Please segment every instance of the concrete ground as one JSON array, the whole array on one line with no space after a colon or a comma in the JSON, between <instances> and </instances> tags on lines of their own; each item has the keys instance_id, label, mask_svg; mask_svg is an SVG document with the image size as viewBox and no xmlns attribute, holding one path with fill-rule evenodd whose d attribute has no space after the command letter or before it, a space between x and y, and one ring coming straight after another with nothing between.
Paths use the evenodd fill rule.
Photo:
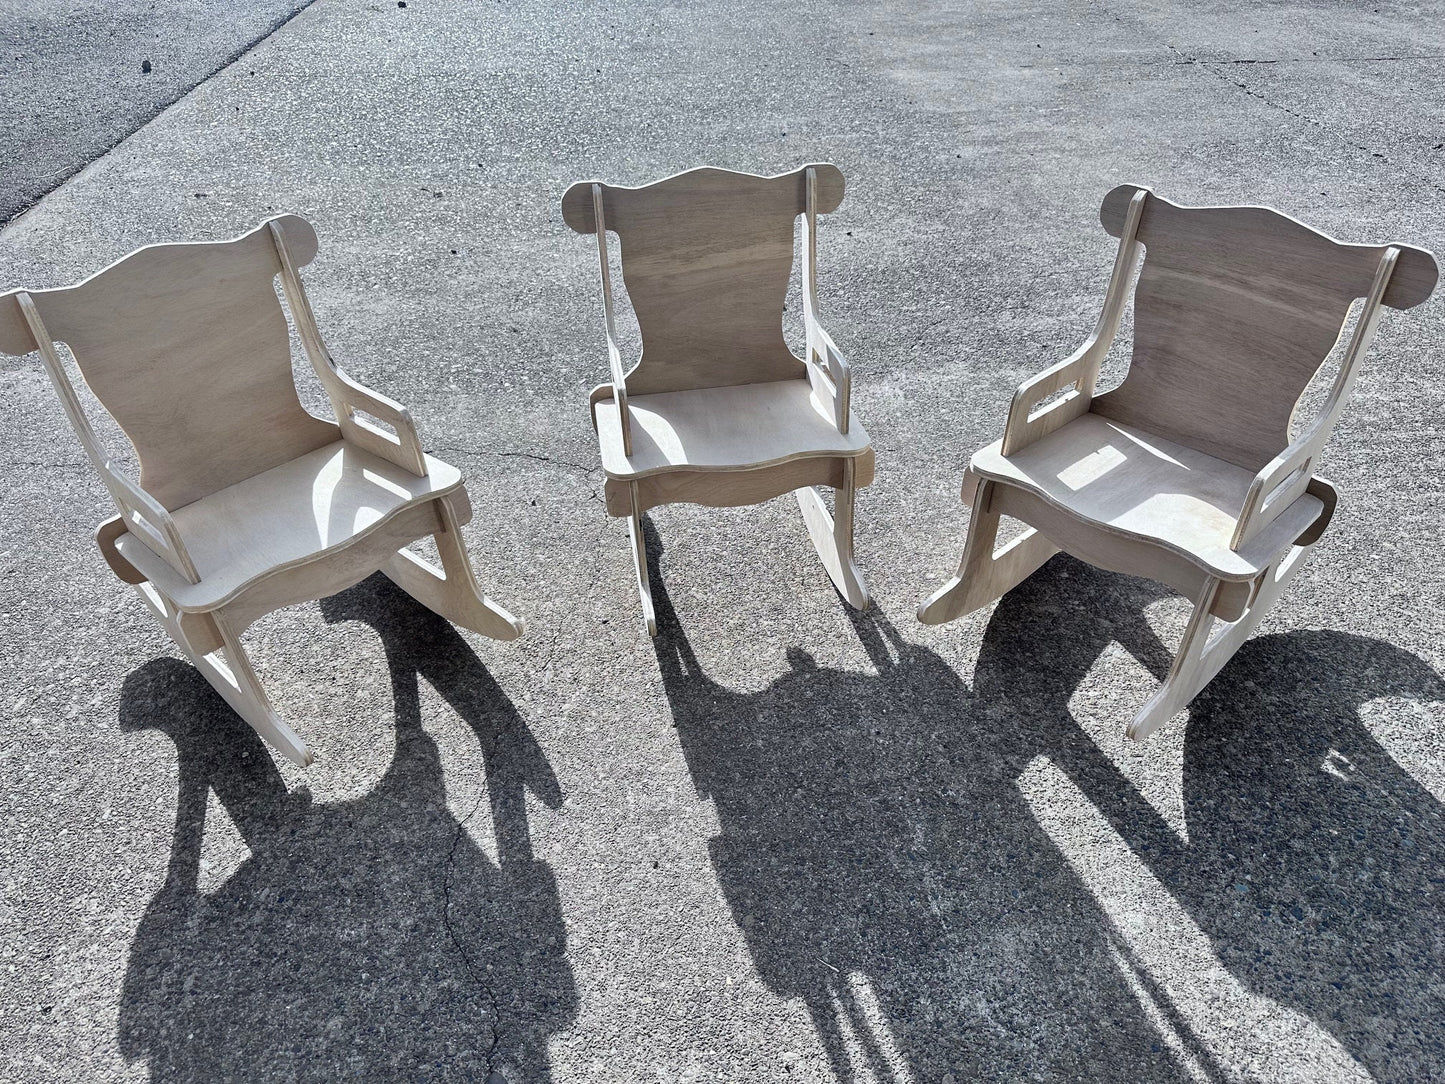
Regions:
<instances>
[{"instance_id":1,"label":"concrete ground","mask_svg":"<svg viewBox=\"0 0 1445 1084\"><path fill-rule=\"evenodd\" d=\"M4 125L0 127L0 223L10 218L116 144L219 69L232 62L302 9L309 0L169 0L164 5L128 0L119 3L78 0L12 0L0 5L0 92L5 98Z\"/></svg>"},{"instance_id":2,"label":"concrete ground","mask_svg":"<svg viewBox=\"0 0 1445 1084\"><path fill-rule=\"evenodd\" d=\"M333 354L361 379L411 406L429 449L465 468L478 515L465 534L488 591L530 623L527 637L505 646L456 631L380 580L261 621L248 636L269 689L319 753L308 773L280 764L167 643L89 541L107 505L34 355L0 367L0 699L4 848L0 935L0 1076L12 1080L395 1078L509 1081L1432 1080L1445 1062L1445 704L1440 419L1445 297L1388 318L1324 465L1345 499L1310 568L1192 710L1140 745L1122 731L1167 664L1187 607L1163 589L1058 557L995 607L939 629L917 625L912 609L953 569L968 518L956 495L967 455L998 434L1012 386L1073 348L1091 330L1114 249L1095 217L1104 192L1129 179L1184 203L1269 202L1343 238L1445 247L1445 5L997 4L723 1L703 6L318 0L0 231L0 285L69 283L148 241L229 238L281 209L309 216L324 242L306 277ZM661 636L642 633L623 524L605 517L585 395L605 374L594 249L560 222L558 197L580 177L637 184L702 162L767 173L822 159L838 163L851 187L821 231L823 313L856 372L855 406L877 445L878 481L860 497L858 547L877 608L850 615L828 587L790 498L746 511L667 507L652 517ZM47 68L56 104L79 96L64 66Z\"/></svg>"}]
</instances>

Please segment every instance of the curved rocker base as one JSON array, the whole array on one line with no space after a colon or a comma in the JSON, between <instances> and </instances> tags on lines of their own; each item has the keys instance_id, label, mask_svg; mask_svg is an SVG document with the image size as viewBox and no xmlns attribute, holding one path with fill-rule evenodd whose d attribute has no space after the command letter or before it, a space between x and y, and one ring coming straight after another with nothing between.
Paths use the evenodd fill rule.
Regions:
<instances>
[{"instance_id":1,"label":"curved rocker base","mask_svg":"<svg viewBox=\"0 0 1445 1084\"><path fill-rule=\"evenodd\" d=\"M462 539L456 508L446 496L416 510L431 518L441 569L406 548L390 549L400 541L411 542L419 533L406 533L406 516L391 536L383 529L311 570L305 580L293 579L296 570L260 580L227 604L211 611L183 612L116 551L113 539L126 529L119 517L104 522L96 532L107 562L122 580L131 584L177 646L233 710L289 761L306 768L314 756L295 729L274 710L241 642L241 633L257 618L277 608L335 594L379 570L424 607L455 624L496 640L514 640L524 632L524 624L480 591ZM371 541L384 543L381 559Z\"/></svg>"},{"instance_id":2,"label":"curved rocker base","mask_svg":"<svg viewBox=\"0 0 1445 1084\"><path fill-rule=\"evenodd\" d=\"M1183 709L1219 672L1259 624L1303 566L1324 528L1312 529L1253 580L1237 582L1206 576L1190 579L1172 564L1150 563L1145 567L1119 567L1121 562L1104 558L1084 539L1084 545L1059 546L1033 526L1003 546L995 549L1000 516L1006 514L1039 512L1009 487L986 479L978 487L960 570L921 605L916 616L925 624L943 624L995 602L1061 550L1108 570L1146 576L1166 583L1193 597L1195 606L1169 674L1129 724L1126 732L1129 738L1142 741Z\"/></svg>"},{"instance_id":3,"label":"curved rocker base","mask_svg":"<svg viewBox=\"0 0 1445 1084\"><path fill-rule=\"evenodd\" d=\"M1219 590L1219 580L1207 584L1195 601L1195 608L1186 627L1178 653L1169 673L1160 687L1139 711L1126 731L1130 739L1145 740L1157 728L1188 706L1189 702L1213 679L1256 628L1304 565L1313 549L1313 543L1293 547L1265 573L1253 601L1240 617L1214 632L1213 595Z\"/></svg>"}]
</instances>

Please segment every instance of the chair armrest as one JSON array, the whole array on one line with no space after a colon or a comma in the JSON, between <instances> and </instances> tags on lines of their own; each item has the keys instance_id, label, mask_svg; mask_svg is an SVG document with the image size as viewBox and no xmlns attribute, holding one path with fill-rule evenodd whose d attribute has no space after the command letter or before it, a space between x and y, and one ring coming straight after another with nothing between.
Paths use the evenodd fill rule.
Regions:
<instances>
[{"instance_id":1,"label":"chair armrest","mask_svg":"<svg viewBox=\"0 0 1445 1084\"><path fill-rule=\"evenodd\" d=\"M1231 541L1231 549L1238 550L1259 534L1304 494L1311 481L1315 457L1329 432L1313 429L1269 462L1257 473L1248 490Z\"/></svg>"},{"instance_id":2,"label":"chair armrest","mask_svg":"<svg viewBox=\"0 0 1445 1084\"><path fill-rule=\"evenodd\" d=\"M322 380L332 402L343 437L360 448L420 477L425 477L428 472L414 421L408 409L395 401L360 384L333 363L327 354L329 378L323 374ZM357 416L356 410L361 410L392 426L395 430L395 436Z\"/></svg>"},{"instance_id":3,"label":"chair armrest","mask_svg":"<svg viewBox=\"0 0 1445 1084\"><path fill-rule=\"evenodd\" d=\"M1139 189L1131 199L1119 241L1103 308L1093 333L1073 355L1020 385L1011 403L1001 450L1004 456L1013 454L1062 427L1088 411L1092 400L1100 366L1115 339L1138 253L1137 232L1148 196L1147 190ZM1075 389L1042 410L1034 412L1033 408L1041 401L1071 386Z\"/></svg>"},{"instance_id":4,"label":"chair armrest","mask_svg":"<svg viewBox=\"0 0 1445 1084\"><path fill-rule=\"evenodd\" d=\"M200 582L200 577L171 514L157 499L117 467L106 454L88 419L34 302L27 292L16 294L17 303L28 326L47 372L70 422L86 453L115 502L125 527L181 577L193 584Z\"/></svg>"},{"instance_id":5,"label":"chair armrest","mask_svg":"<svg viewBox=\"0 0 1445 1084\"><path fill-rule=\"evenodd\" d=\"M620 352L614 340L609 326L607 340L612 392L612 398L618 412L620 431L622 436L624 456L632 456L632 438L625 377Z\"/></svg>"},{"instance_id":6,"label":"chair armrest","mask_svg":"<svg viewBox=\"0 0 1445 1084\"><path fill-rule=\"evenodd\" d=\"M1001 451L1005 456L1014 454L1086 413L1090 406L1100 364L1111 343L1101 341L1096 335L1073 355L1023 382L1016 391L1010 405ZM1071 386L1070 392L1037 412L1032 409L1043 400Z\"/></svg>"},{"instance_id":7,"label":"chair armrest","mask_svg":"<svg viewBox=\"0 0 1445 1084\"><path fill-rule=\"evenodd\" d=\"M281 271L283 289L291 309L293 319L307 355L333 406L343 437L360 448L420 477L428 473L414 424L408 411L398 403L361 385L336 365L322 339L297 269L290 255L279 220L273 219L268 223ZM395 427L395 437L376 426L354 416L358 408Z\"/></svg>"},{"instance_id":8,"label":"chair armrest","mask_svg":"<svg viewBox=\"0 0 1445 1084\"><path fill-rule=\"evenodd\" d=\"M806 316L807 371L810 384L815 394L831 407L835 424L841 434L848 434L851 404L851 367L837 347L831 336L811 314Z\"/></svg>"},{"instance_id":9,"label":"chair armrest","mask_svg":"<svg viewBox=\"0 0 1445 1084\"><path fill-rule=\"evenodd\" d=\"M1340 369L1319 415L1296 440L1262 468L1252 481L1236 524L1230 548L1238 550L1297 500L1310 484L1315 458L1323 448L1344 409L1356 378L1360 362L1376 332L1384 295L1400 253L1397 247L1389 246L1382 256L1351 341L1341 362Z\"/></svg>"},{"instance_id":10,"label":"chair armrest","mask_svg":"<svg viewBox=\"0 0 1445 1084\"><path fill-rule=\"evenodd\" d=\"M632 438L625 377L620 351L618 347L612 295L602 187L595 183L591 185L592 208L598 245L600 278L603 297L606 338L613 400L617 409L624 456L632 456ZM594 394L592 405L594 429L596 424L595 407L598 398Z\"/></svg>"},{"instance_id":11,"label":"chair armrest","mask_svg":"<svg viewBox=\"0 0 1445 1084\"><path fill-rule=\"evenodd\" d=\"M190 584L197 584L201 579L172 515L156 498L120 470L108 459L99 464L102 478L116 503L126 529Z\"/></svg>"}]
</instances>

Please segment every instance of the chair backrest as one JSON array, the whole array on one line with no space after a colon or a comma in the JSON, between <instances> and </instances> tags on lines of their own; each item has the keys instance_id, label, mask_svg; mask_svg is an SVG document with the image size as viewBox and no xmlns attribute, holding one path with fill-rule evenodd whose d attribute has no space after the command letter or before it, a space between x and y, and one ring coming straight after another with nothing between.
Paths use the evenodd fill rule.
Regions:
<instances>
[{"instance_id":1,"label":"chair backrest","mask_svg":"<svg viewBox=\"0 0 1445 1084\"><path fill-rule=\"evenodd\" d=\"M570 186L561 203L565 222L578 233L596 233L592 186L600 186L605 228L619 237L624 281L639 324L643 355L626 377L629 395L745 384L805 377L805 364L787 348L783 333L783 313L793 260L795 221L806 210L806 165L790 173L767 177L712 168L693 169L642 187L630 188L585 181ZM841 172L830 164L815 164L816 212L829 214L841 203L845 186Z\"/></svg>"},{"instance_id":2,"label":"chair backrest","mask_svg":"<svg viewBox=\"0 0 1445 1084\"><path fill-rule=\"evenodd\" d=\"M300 404L293 376L288 325L273 282L282 268L267 223L232 241L146 246L72 287L0 294L0 352L20 356L38 348L16 297L28 292L51 338L67 343L88 386L133 444L141 465L140 484L170 511L340 438L337 426L310 414ZM319 243L311 226L301 217L277 218L295 263L302 266L313 259Z\"/></svg>"},{"instance_id":3,"label":"chair backrest","mask_svg":"<svg viewBox=\"0 0 1445 1084\"><path fill-rule=\"evenodd\" d=\"M1146 250L1134 293L1133 352L1128 372L1119 387L1094 399L1091 410L1255 471L1288 446L1290 416L1302 393L1341 336L1352 300L1368 295L1386 247L1340 243L1269 207L1181 207L1149 192L1136 233ZM1399 254L1382 303L1401 310L1422 303L1433 291L1438 272L1431 253L1398 244ZM1121 185L1106 196L1099 215L1107 232L1119 237L1137 185Z\"/></svg>"}]
</instances>

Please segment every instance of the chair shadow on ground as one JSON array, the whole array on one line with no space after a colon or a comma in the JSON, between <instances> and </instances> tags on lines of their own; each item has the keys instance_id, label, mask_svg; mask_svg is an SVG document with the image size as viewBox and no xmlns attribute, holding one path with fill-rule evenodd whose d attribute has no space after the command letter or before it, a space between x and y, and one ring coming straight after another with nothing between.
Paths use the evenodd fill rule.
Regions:
<instances>
[{"instance_id":1,"label":"chair shadow on ground","mask_svg":"<svg viewBox=\"0 0 1445 1084\"><path fill-rule=\"evenodd\" d=\"M698 791L714 801L721 829L710 845L717 876L761 977L773 992L806 1004L837 1080L1052 1079L1168 1080L1228 1075L1170 1002L1164 975L1145 980L1159 1009L1151 1019L1124 981L1116 960L1147 976L1100 905L1043 828L1018 786L1021 772L1041 754L1064 771L1207 935L1224 965L1246 988L1308 1015L1377 1075L1419 1076L1440 1063L1442 958L1438 890L1445 853L1439 803L1376 744L1359 718L1359 706L1381 695L1441 699L1442 679L1415 657L1381 642L1324 631L1264 637L1250 643L1198 701L1189 724L1184 784L1189 843L1183 843L1069 714L1069 700L1109 643L1117 641L1161 675L1171 660L1141 612L1164 591L1058 556L999 603L988 626L972 689L934 652L905 641L876 610L850 615L877 674L822 668L800 647L788 650L789 669L761 693L737 694L702 673L667 594L659 560L664 546L649 525L658 658L682 748ZM1161 1010L1192 1063L1178 1059L1153 1021ZM1344 779L1319 770L1330 749L1347 768ZM1253 886L1247 907L1234 887L1247 874Z\"/></svg>"},{"instance_id":2,"label":"chair shadow on ground","mask_svg":"<svg viewBox=\"0 0 1445 1084\"><path fill-rule=\"evenodd\" d=\"M380 783L362 798L330 805L314 803L305 789L288 793L264 743L219 698L193 668L174 660L157 660L130 674L122 694L122 727L161 729L177 743L180 786L173 849L164 885L148 906L131 949L118 1028L121 1050L129 1060L147 1059L153 1078L220 1079L457 1078L518 1083L549 1079L547 1040L575 1016L576 996L553 873L533 857L522 795L528 788L553 807L562 801L557 781L522 719L453 626L421 607L379 575L320 603L327 621L364 620L381 634L390 666L396 711L396 754ZM478 736L488 789L473 815L493 817L497 861L476 846L448 808L437 746L420 724L419 680L430 683ZM213 793L251 852L234 874L210 892L199 884L208 795Z\"/></svg>"}]
</instances>

